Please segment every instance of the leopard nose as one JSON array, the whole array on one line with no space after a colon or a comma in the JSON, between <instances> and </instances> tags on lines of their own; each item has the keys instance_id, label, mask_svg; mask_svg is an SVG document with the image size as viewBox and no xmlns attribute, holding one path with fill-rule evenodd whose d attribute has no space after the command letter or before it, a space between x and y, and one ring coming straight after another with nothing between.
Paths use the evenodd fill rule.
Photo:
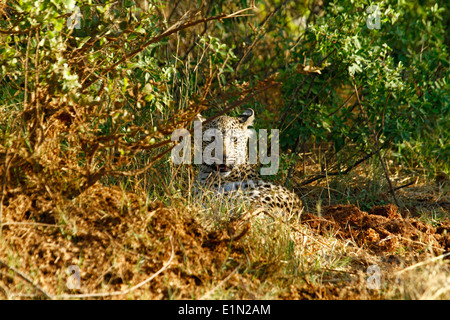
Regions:
<instances>
[{"instance_id":1,"label":"leopard nose","mask_svg":"<svg viewBox=\"0 0 450 320\"><path fill-rule=\"evenodd\" d=\"M222 158L223 163L225 164L227 160L228 156L227 158L227 149L224 145L223 151Z\"/></svg>"}]
</instances>

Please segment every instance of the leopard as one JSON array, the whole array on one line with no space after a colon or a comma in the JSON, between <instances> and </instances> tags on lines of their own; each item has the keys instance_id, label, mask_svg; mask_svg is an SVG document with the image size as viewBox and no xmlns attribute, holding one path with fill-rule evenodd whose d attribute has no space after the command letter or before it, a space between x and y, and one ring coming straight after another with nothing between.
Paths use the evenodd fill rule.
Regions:
<instances>
[{"instance_id":1,"label":"leopard","mask_svg":"<svg viewBox=\"0 0 450 320\"><path fill-rule=\"evenodd\" d=\"M238 116L221 115L208 122L200 113L196 117L200 122L203 134L201 147L204 155L205 149L218 137L211 132L217 132L222 137L216 142L224 145L219 157L203 157L195 182L195 192L200 193L208 191L225 198L238 198L247 203L252 207L271 216L291 217L295 216L299 217L303 210L302 201L298 195L284 186L264 179L260 169L260 164L249 161L249 139L251 130L247 130L254 125L255 111L249 108Z\"/></svg>"}]
</instances>

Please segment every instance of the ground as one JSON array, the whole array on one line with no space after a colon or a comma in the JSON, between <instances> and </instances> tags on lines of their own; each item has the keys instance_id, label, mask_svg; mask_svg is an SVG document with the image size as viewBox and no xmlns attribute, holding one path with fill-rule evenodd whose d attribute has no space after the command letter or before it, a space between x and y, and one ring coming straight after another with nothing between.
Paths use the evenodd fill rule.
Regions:
<instances>
[{"instance_id":1,"label":"ground","mask_svg":"<svg viewBox=\"0 0 450 320\"><path fill-rule=\"evenodd\" d=\"M310 203L299 220L287 223L281 220L255 220L245 224L225 219L213 226L204 223L202 210L193 204L188 205L180 199L168 206L159 201L149 201L142 195L98 183L74 200L60 200L58 204L42 195L30 194L8 194L3 205L0 259L0 296L6 299L65 298L118 299L388 299L450 298L450 284L447 276L449 271L450 223L448 219L448 205L449 193L438 186L430 187L411 186L398 191L399 198L408 202L416 211L390 204L373 206L367 212L353 204L312 205L324 190L320 183L303 188L303 200ZM78 266L80 273L80 289L67 288L68 277L67 268L72 265ZM379 289L374 289L367 284L372 274L368 272L370 266L378 267ZM421 197L410 196L419 189Z\"/></svg>"}]
</instances>

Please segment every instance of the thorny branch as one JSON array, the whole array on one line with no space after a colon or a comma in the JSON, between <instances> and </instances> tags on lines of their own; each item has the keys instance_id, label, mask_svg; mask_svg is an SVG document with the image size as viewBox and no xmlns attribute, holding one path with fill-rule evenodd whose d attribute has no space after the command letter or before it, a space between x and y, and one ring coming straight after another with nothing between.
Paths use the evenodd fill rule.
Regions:
<instances>
[{"instance_id":1,"label":"thorny branch","mask_svg":"<svg viewBox=\"0 0 450 320\"><path fill-rule=\"evenodd\" d=\"M354 82L354 87L360 110L366 122L367 126L372 133L374 141L374 152L376 152L377 153L385 174L386 179L389 185L390 191L394 199L396 205L400 208L399 203L394 190L387 168L380 150L381 149L380 147L377 133L373 125L371 124L369 119L366 113L360 100L359 94L358 93L358 89L355 83ZM389 94L386 100L386 104L387 104L390 94Z\"/></svg>"}]
</instances>

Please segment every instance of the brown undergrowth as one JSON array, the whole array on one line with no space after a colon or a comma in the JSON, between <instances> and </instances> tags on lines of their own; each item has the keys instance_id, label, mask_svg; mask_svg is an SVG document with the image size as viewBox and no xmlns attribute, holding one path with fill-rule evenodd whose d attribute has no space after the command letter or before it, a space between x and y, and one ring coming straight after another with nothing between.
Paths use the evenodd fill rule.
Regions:
<instances>
[{"instance_id":1,"label":"brown undergrowth","mask_svg":"<svg viewBox=\"0 0 450 320\"><path fill-rule=\"evenodd\" d=\"M405 250L418 252L422 252L428 250L438 255L450 251L450 235L448 231L450 228L450 222L441 222L435 227L413 218L403 219L395 205L391 204L386 206L374 206L368 213L361 210L354 205L341 205L327 206L323 208L323 215L319 217L306 213L302 218L302 222L308 225L320 234L324 234L333 232L342 239L352 239L359 247L369 250L374 253L393 253L400 250Z\"/></svg>"},{"instance_id":2,"label":"brown undergrowth","mask_svg":"<svg viewBox=\"0 0 450 320\"><path fill-rule=\"evenodd\" d=\"M30 194L7 194L4 200L0 257L0 294L6 299L47 298L183 299L222 298L247 299L263 298L278 299L359 299L402 298L407 294L414 298L420 298L427 292L425 287L417 296L411 296L411 278L403 278L408 272L402 273L401 287L395 274L422 261L448 253L450 224L446 221L434 226L412 218L403 219L394 205L376 206L366 213L353 205L324 206L321 216L304 213L300 223L254 222L237 237L231 231L231 224L226 228L205 229L195 210L187 206L167 207L158 201L147 203L137 194L126 192L117 187L105 187L98 183L76 199L56 202L42 196ZM376 264L383 270L385 287L379 290L369 290L366 285L367 267ZM68 269L73 264L80 269L80 289L67 289ZM448 271L448 264L439 265L434 267ZM292 254L284 249L291 246Z\"/></svg>"},{"instance_id":3,"label":"brown undergrowth","mask_svg":"<svg viewBox=\"0 0 450 320\"><path fill-rule=\"evenodd\" d=\"M171 299L171 288L176 291L177 298L188 298L192 295L196 296L202 293L201 283L215 278L216 270L222 266L224 258L239 254L239 248L226 242L226 235L216 232L207 234L194 219L180 213L178 209L165 207L159 202L153 202L147 205L141 203L137 195L124 192L115 187L103 187L97 184L74 201L54 207L47 199L25 195L7 197L4 212L0 256L4 262L26 273L34 275L33 279L53 297L63 294L83 294L97 292L99 297L108 296L108 292L116 292L143 281L161 268L170 257L173 246L174 256L169 269L164 275L156 279L143 289L136 290L122 297L138 297L152 299ZM24 285L22 278L2 267L0 282L4 297L10 298L23 297L34 297L37 293L32 286ZM68 290L66 286L67 275L66 270L71 265L79 266L82 285L80 290ZM208 266L208 270L197 274L200 266Z\"/></svg>"}]
</instances>

